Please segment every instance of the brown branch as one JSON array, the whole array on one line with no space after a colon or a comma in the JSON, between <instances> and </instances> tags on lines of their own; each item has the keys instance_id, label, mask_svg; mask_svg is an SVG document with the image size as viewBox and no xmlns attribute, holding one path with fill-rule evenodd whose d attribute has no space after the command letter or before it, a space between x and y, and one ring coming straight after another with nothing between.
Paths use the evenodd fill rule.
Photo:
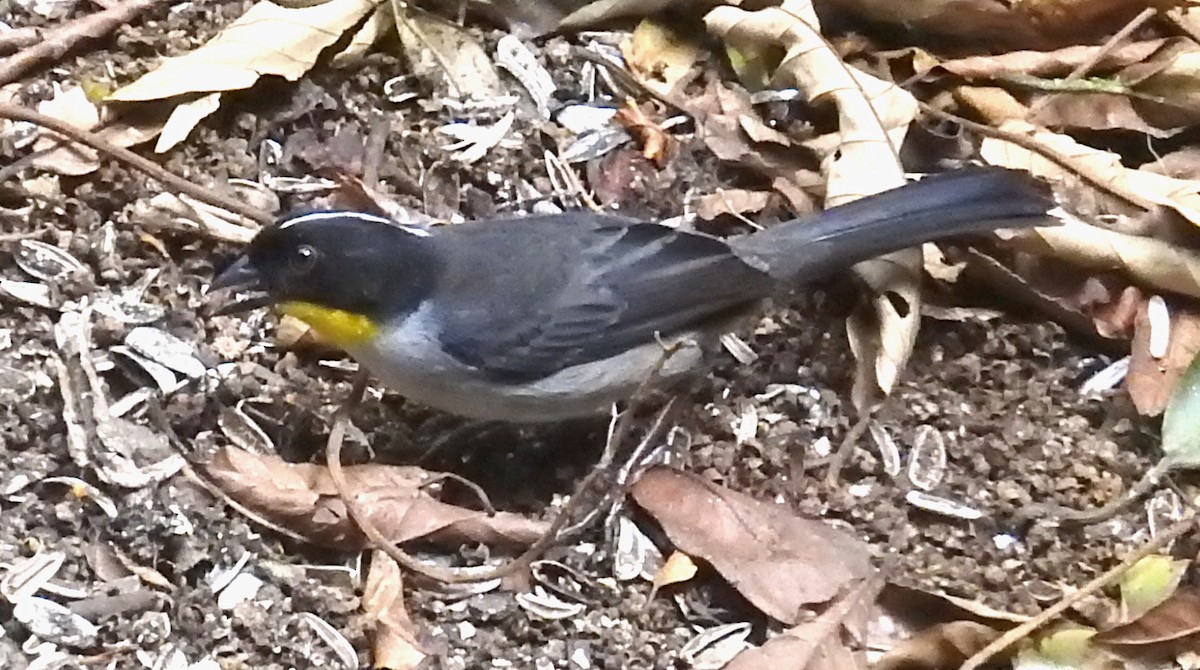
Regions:
<instances>
[{"instance_id":1,"label":"brown branch","mask_svg":"<svg viewBox=\"0 0 1200 670\"><path fill-rule=\"evenodd\" d=\"M6 55L36 44L42 41L42 29L34 27L23 27L6 32L0 33L0 55Z\"/></svg>"},{"instance_id":2,"label":"brown branch","mask_svg":"<svg viewBox=\"0 0 1200 670\"><path fill-rule=\"evenodd\" d=\"M157 5L162 4L168 0L126 0L106 10L79 18L45 32L41 40L15 55L0 62L0 86L16 81L34 68L59 59L83 40L100 38L131 22L139 15Z\"/></svg>"},{"instance_id":3,"label":"brown branch","mask_svg":"<svg viewBox=\"0 0 1200 670\"><path fill-rule=\"evenodd\" d=\"M664 351L658 362L632 395L624 411L614 417L606 442L605 454L577 486L568 500L556 514L547 530L520 555L505 563L485 571L468 571L432 566L418 561L387 539L366 514L349 489L341 464L341 449L350 414L360 401L365 390L368 374L364 371L356 378L350 396L338 411L326 445L326 459L331 479L349 515L376 550L381 550L401 566L425 577L447 584L478 582L504 578L525 569L561 537L564 530L578 530L578 526L567 529L566 524L582 507L586 496L608 471L617 450L631 429L636 408L652 382L659 378L662 368L670 357L679 347L696 345L686 340L672 344L663 344ZM663 410L644 441L649 442L663 425L669 411ZM608 498L603 495L600 504Z\"/></svg>"},{"instance_id":4,"label":"brown branch","mask_svg":"<svg viewBox=\"0 0 1200 670\"><path fill-rule=\"evenodd\" d=\"M370 519L349 489L341 463L341 451L350 412L360 402L366 383L367 374L363 373L355 381L354 386L348 399L339 409L326 446L326 459L331 479L349 515L374 548L382 551L402 567L433 580L448 584L477 582L503 578L524 569L545 551L558 539L560 531L580 506L580 502L607 468L598 463L576 488L575 493L559 511L543 535L516 558L486 571L467 571L430 565L419 561L388 540ZM620 418L609 443L618 442L628 432L632 408L628 408Z\"/></svg>"},{"instance_id":5,"label":"brown branch","mask_svg":"<svg viewBox=\"0 0 1200 670\"><path fill-rule=\"evenodd\" d=\"M17 105L0 103L0 118L29 122L57 132L71 140L87 146L109 156L115 160L139 171L180 193L185 194L205 203L231 212L262 225L269 225L274 219L270 214L177 175L150 160L124 148L114 146L92 132L84 130L63 121Z\"/></svg>"}]
</instances>

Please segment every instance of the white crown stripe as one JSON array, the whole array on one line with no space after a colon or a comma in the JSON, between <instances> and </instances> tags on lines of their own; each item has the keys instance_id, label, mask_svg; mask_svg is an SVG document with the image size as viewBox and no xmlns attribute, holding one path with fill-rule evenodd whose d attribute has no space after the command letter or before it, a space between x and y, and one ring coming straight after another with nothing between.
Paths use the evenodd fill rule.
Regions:
<instances>
[{"instance_id":1,"label":"white crown stripe","mask_svg":"<svg viewBox=\"0 0 1200 670\"><path fill-rule=\"evenodd\" d=\"M296 224L307 223L349 218L371 223L381 224L396 227L415 236L426 237L431 233L423 228L397 223L387 218L359 212L347 211L332 211L330 212L316 212L297 216L282 222L278 227L286 228Z\"/></svg>"}]
</instances>

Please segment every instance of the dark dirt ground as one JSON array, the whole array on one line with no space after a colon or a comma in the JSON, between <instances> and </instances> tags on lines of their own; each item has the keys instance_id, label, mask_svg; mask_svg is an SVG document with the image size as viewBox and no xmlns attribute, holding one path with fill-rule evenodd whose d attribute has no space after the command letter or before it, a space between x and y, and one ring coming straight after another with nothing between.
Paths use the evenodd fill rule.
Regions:
<instances>
[{"instance_id":1,"label":"dark dirt ground","mask_svg":"<svg viewBox=\"0 0 1200 670\"><path fill-rule=\"evenodd\" d=\"M844 333L846 306L862 294L839 279L813 288L742 335L761 357L749 366L727 357L688 395L677 420L693 440L685 467L758 498L783 500L803 513L839 522L872 545L890 581L979 600L1004 610L1031 611L1046 588L1080 584L1110 566L1146 534L1145 512L1138 506L1105 523L1085 528L1055 528L1023 522L1014 512L1036 501L1079 507L1102 505L1141 475L1155 459L1155 438L1118 393L1082 399L1079 386L1109 360L1032 314L955 322L926 319L915 356L880 425L904 448L921 425L933 426L947 437L949 472L934 492L986 512L972 523L923 512L906 503L904 479L888 477L870 438L860 440L836 487L827 486L819 463L805 472L805 451L822 436L838 444L847 431L852 359ZM59 600L101 625L98 644L72 651L92 667L150 667L176 648L191 662L215 658L223 668L337 667L329 649L295 616L310 611L346 635L364 654L367 643L352 574L358 556L305 547L247 520L179 475L157 485L129 491L99 484L120 510L114 519L61 484L37 483L47 476L74 476L98 484L92 472L79 469L68 456L61 400L49 363L57 312L0 301L0 566L47 549L66 553L57 581L82 592ZM203 362L246 361L211 393L190 385L160 402L176 435L196 452L227 442L217 425L218 412L244 398L268 398L280 426L267 429L290 459L305 459L321 450L334 409L349 389L348 374L269 346L273 319L266 319L266 337L239 318L205 316L202 289L235 250L200 239L138 229L129 220L129 203L156 194L155 185L112 164L85 178L58 180L61 196L5 228L66 249L97 271L97 285L116 291L158 269L145 300L167 308L160 327L191 344ZM539 135L527 121L517 120L526 147L494 150L474 167L449 163L430 129L451 120L450 114L382 101L379 84L404 70L394 58L377 54L351 72L319 68L304 86L276 84L235 97L165 162L169 168L199 180L255 176L253 139L313 131L322 141L385 115L393 123L381 174L384 188L418 209L414 165L432 165L424 191L434 216L457 212L471 219L511 208L512 190L491 185L487 173L520 174L545 187ZM601 668L668 668L697 623L761 621L752 609L714 588L681 587L673 591L693 605L685 618L667 591L648 603L650 584L630 582L568 621L548 622L529 617L505 591L455 601L415 581L408 599L412 616L446 646L445 667L566 668L581 652ZM472 446L458 471L479 481L499 507L543 515L553 494L566 494L600 452L599 432L562 431L521 441L493 439ZM160 56L195 46L248 5L199 3L126 29L106 48L69 60L24 88L31 101L51 94L51 82L90 76L107 79L108 62L124 83ZM639 163L644 180L626 189L622 210L647 217L677 215L688 187L704 193L734 177L686 134L679 158L663 173ZM446 422L387 393L368 395L354 422L389 460L401 460L435 437ZM210 587L213 574L249 553L245 570L265 582L253 599L223 611ZM595 577L611 576L611 552L596 527L576 546L555 547L549 554ZM166 578L157 588L129 578L106 582L94 549L108 545ZM29 635L0 603L0 668L24 669L33 656L20 650ZM749 403L772 422L745 444L737 444L731 425ZM117 369L103 374L112 400L146 384ZM115 264L98 257L94 244L104 221L116 223ZM797 402L795 394L755 401L772 384L797 384L816 393L814 402ZM25 281L9 242L0 247L0 277ZM97 326L94 345L101 350L123 339L128 326ZM301 114L284 114L304 90L324 92L319 105ZM986 285L966 288L974 303L989 304ZM279 172L300 175L313 168L294 160ZM65 294L79 299L90 288L65 285ZM564 63L550 62L551 72L571 73ZM629 151L612 160L638 163ZM134 421L153 426L143 412Z\"/></svg>"}]
</instances>

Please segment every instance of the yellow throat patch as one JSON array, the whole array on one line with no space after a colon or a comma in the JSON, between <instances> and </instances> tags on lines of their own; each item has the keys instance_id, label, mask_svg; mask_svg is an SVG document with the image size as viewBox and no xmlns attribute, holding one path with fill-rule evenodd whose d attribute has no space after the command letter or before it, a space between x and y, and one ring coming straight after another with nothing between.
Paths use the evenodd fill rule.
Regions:
<instances>
[{"instance_id":1,"label":"yellow throat patch","mask_svg":"<svg viewBox=\"0 0 1200 670\"><path fill-rule=\"evenodd\" d=\"M373 321L364 315L348 311L325 307L312 303L300 301L287 301L279 304L278 309L283 313L301 320L313 328L320 336L336 346L345 348L360 344L373 338L378 333L378 327Z\"/></svg>"}]
</instances>

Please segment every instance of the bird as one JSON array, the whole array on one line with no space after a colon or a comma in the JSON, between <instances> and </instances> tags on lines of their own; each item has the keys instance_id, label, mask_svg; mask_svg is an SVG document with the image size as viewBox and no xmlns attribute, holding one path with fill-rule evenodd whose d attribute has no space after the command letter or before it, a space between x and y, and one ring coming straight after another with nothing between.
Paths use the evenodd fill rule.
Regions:
<instances>
[{"instance_id":1,"label":"bird","mask_svg":"<svg viewBox=\"0 0 1200 670\"><path fill-rule=\"evenodd\" d=\"M386 386L417 403L470 419L526 424L555 422L607 413L615 402L627 400L652 377L665 383L703 369L720 336L733 330L773 299L864 260L931 241L1007 228L1052 225L1053 199L1046 185L1024 172L988 166L971 166L935 174L877 194L750 233L725 238L608 213L574 211L419 227L356 211L317 211L286 216L258 233L240 255L208 287L238 296L217 308L218 313L235 313L270 305L309 324L320 336L347 352Z\"/></svg>"}]
</instances>

